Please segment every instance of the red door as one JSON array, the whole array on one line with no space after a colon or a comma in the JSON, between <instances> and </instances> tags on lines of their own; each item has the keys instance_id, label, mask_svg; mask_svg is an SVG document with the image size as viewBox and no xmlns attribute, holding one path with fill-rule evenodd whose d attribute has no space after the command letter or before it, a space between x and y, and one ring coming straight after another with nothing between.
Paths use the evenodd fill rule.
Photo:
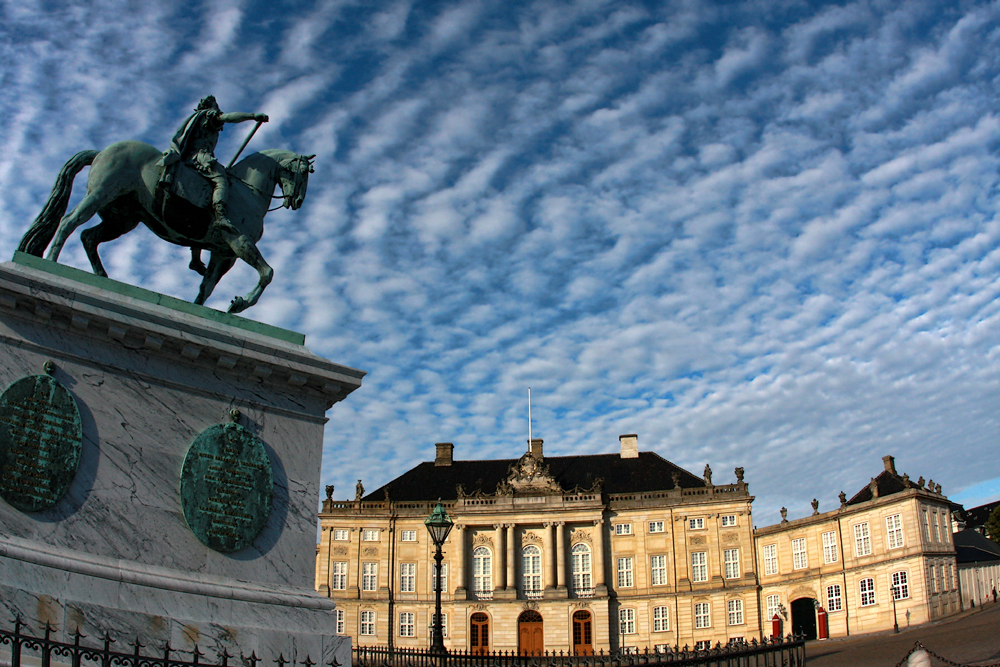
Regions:
<instances>
[{"instance_id":1,"label":"red door","mask_svg":"<svg viewBox=\"0 0 1000 667\"><path fill-rule=\"evenodd\" d=\"M478 655L484 655L488 653L490 649L489 634L489 618L487 614L481 612L477 612L472 615L470 619L470 649L473 654Z\"/></svg>"},{"instance_id":2,"label":"red door","mask_svg":"<svg viewBox=\"0 0 1000 667\"><path fill-rule=\"evenodd\" d=\"M544 651L544 638L542 617L538 612L529 610L522 613L518 620L519 642L519 650L520 654L525 656L532 655L541 655Z\"/></svg>"}]
</instances>

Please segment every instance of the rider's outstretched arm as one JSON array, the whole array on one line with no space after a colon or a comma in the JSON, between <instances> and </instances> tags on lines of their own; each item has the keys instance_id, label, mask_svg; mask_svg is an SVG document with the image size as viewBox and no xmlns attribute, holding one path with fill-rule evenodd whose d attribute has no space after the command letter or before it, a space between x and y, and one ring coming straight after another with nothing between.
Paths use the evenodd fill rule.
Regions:
<instances>
[{"instance_id":1,"label":"rider's outstretched arm","mask_svg":"<svg viewBox=\"0 0 1000 667\"><path fill-rule=\"evenodd\" d=\"M262 113L234 112L229 113L224 113L219 116L219 119L224 123L239 123L250 120L256 120L260 122L268 122L268 116Z\"/></svg>"}]
</instances>

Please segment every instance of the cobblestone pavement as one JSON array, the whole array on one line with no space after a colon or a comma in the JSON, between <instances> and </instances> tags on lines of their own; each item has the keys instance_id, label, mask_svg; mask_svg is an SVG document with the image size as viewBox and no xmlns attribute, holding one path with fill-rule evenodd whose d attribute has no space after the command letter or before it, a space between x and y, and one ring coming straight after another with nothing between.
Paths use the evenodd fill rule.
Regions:
<instances>
[{"instance_id":1,"label":"cobblestone pavement","mask_svg":"<svg viewBox=\"0 0 1000 667\"><path fill-rule=\"evenodd\" d=\"M930 651L952 662L944 662L932 657L931 665L935 667L952 664L983 666L1000 663L1000 604L990 604L985 607L967 611L953 617L915 627L901 629L899 634L877 633L854 637L808 642L806 649L808 667L895 667L910 651L918 640Z\"/></svg>"}]
</instances>

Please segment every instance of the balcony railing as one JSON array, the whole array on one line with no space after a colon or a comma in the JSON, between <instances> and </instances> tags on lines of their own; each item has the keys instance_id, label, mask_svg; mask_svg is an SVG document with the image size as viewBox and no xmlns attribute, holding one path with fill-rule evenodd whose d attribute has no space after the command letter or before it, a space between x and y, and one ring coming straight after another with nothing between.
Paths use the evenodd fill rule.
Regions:
<instances>
[{"instance_id":1,"label":"balcony railing","mask_svg":"<svg viewBox=\"0 0 1000 667\"><path fill-rule=\"evenodd\" d=\"M544 591L541 589L525 589L524 592L524 597L527 599L542 599L544 596Z\"/></svg>"},{"instance_id":2,"label":"balcony railing","mask_svg":"<svg viewBox=\"0 0 1000 667\"><path fill-rule=\"evenodd\" d=\"M472 597L477 600L493 600L493 590L472 590Z\"/></svg>"},{"instance_id":3,"label":"balcony railing","mask_svg":"<svg viewBox=\"0 0 1000 667\"><path fill-rule=\"evenodd\" d=\"M591 587L592 588L581 588L575 589L575 593L577 598L590 598L594 597L595 593L595 589Z\"/></svg>"}]
</instances>

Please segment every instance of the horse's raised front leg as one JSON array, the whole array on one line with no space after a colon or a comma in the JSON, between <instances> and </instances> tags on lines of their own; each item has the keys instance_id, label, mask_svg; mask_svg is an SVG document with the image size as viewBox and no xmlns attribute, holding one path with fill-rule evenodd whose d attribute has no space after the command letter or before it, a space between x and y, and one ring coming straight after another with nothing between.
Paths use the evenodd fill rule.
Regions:
<instances>
[{"instance_id":1,"label":"horse's raised front leg","mask_svg":"<svg viewBox=\"0 0 1000 667\"><path fill-rule=\"evenodd\" d=\"M239 313L256 304L265 288L271 281L273 277L273 270L265 261L254 243L244 234L240 233L230 226L219 231L235 255L246 262L258 271L259 277L257 285L244 297L235 296L227 312L233 313Z\"/></svg>"},{"instance_id":2,"label":"horse's raised front leg","mask_svg":"<svg viewBox=\"0 0 1000 667\"><path fill-rule=\"evenodd\" d=\"M96 192L89 192L74 209L60 221L57 231L49 248L46 258L52 261L57 261L65 242L73 231L93 217L101 206L105 203L102 197Z\"/></svg>"},{"instance_id":3,"label":"horse's raised front leg","mask_svg":"<svg viewBox=\"0 0 1000 667\"><path fill-rule=\"evenodd\" d=\"M81 234L81 241L92 266L93 272L99 276L108 277L98 253L98 246L102 243L114 240L136 228L140 220L125 221L120 217L110 217L94 227L84 230Z\"/></svg>"},{"instance_id":4,"label":"horse's raised front leg","mask_svg":"<svg viewBox=\"0 0 1000 667\"><path fill-rule=\"evenodd\" d=\"M203 305L212 292L223 275L229 271L235 263L236 257L234 256L212 251L207 269L204 274L204 278L199 289L199 293L194 303L199 305Z\"/></svg>"}]
</instances>

